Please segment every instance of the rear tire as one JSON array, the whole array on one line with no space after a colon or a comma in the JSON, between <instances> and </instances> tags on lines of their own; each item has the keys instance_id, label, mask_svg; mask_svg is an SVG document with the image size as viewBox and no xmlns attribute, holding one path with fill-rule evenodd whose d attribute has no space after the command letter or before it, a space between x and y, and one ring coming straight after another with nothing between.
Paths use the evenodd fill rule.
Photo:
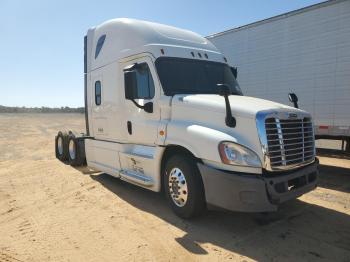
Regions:
<instances>
[{"instance_id":1,"label":"rear tire","mask_svg":"<svg viewBox=\"0 0 350 262\"><path fill-rule=\"evenodd\" d=\"M82 139L76 138L74 134L72 133L70 133L68 137L68 156L69 164L72 166L81 166L85 164L85 157L84 140Z\"/></svg>"},{"instance_id":2,"label":"rear tire","mask_svg":"<svg viewBox=\"0 0 350 262\"><path fill-rule=\"evenodd\" d=\"M65 132L59 131L56 137L55 138L55 149L56 159L57 157L60 161L64 162L68 160L68 136L67 132Z\"/></svg>"},{"instance_id":3,"label":"rear tire","mask_svg":"<svg viewBox=\"0 0 350 262\"><path fill-rule=\"evenodd\" d=\"M203 183L195 161L192 156L186 155L182 156L178 155L174 155L168 159L165 165L163 185L166 196L171 207L175 214L182 218L192 218L201 215L205 211L206 207Z\"/></svg>"}]
</instances>

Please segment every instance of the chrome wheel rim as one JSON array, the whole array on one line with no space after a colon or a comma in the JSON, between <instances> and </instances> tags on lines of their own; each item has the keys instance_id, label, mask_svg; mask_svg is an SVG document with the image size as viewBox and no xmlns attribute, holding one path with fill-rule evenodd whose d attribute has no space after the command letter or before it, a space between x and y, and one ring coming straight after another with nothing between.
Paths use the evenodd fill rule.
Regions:
<instances>
[{"instance_id":1,"label":"chrome wheel rim","mask_svg":"<svg viewBox=\"0 0 350 262\"><path fill-rule=\"evenodd\" d=\"M69 154L71 159L74 160L76 155L75 146L74 140L72 138L69 143Z\"/></svg>"},{"instance_id":2,"label":"chrome wheel rim","mask_svg":"<svg viewBox=\"0 0 350 262\"><path fill-rule=\"evenodd\" d=\"M187 182L183 173L181 169L177 168L174 168L170 171L168 185L169 183L169 189L170 195L173 201L177 206L182 207L186 204L188 196L188 191Z\"/></svg>"},{"instance_id":3,"label":"chrome wheel rim","mask_svg":"<svg viewBox=\"0 0 350 262\"><path fill-rule=\"evenodd\" d=\"M57 147L59 155L62 155L63 153L63 139L60 135L57 140Z\"/></svg>"}]
</instances>

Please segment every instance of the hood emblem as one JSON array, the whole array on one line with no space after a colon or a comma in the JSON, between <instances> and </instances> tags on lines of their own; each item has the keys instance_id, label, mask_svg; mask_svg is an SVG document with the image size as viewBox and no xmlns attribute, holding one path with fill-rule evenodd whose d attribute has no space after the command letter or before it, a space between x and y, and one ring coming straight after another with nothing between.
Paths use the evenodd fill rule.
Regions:
<instances>
[{"instance_id":1,"label":"hood emblem","mask_svg":"<svg viewBox=\"0 0 350 262\"><path fill-rule=\"evenodd\" d=\"M289 113L288 116L289 119L292 119L297 118L298 115L295 113Z\"/></svg>"}]
</instances>

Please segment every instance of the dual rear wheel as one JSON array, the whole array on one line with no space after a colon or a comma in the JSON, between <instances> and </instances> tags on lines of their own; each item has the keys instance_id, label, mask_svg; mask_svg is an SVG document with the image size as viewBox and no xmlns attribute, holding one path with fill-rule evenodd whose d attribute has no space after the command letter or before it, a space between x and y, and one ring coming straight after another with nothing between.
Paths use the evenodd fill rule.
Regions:
<instances>
[{"instance_id":1,"label":"dual rear wheel","mask_svg":"<svg viewBox=\"0 0 350 262\"><path fill-rule=\"evenodd\" d=\"M57 157L60 161L64 162L68 160L68 133L66 132L59 131L55 139L55 147L56 159Z\"/></svg>"},{"instance_id":2,"label":"dual rear wheel","mask_svg":"<svg viewBox=\"0 0 350 262\"><path fill-rule=\"evenodd\" d=\"M69 131L70 132L65 132L59 131L56 137L55 142L55 147L56 157L63 162L68 162L70 165L75 166L80 166L85 164L85 152L84 139L81 137L76 137L76 136L73 132Z\"/></svg>"}]
</instances>

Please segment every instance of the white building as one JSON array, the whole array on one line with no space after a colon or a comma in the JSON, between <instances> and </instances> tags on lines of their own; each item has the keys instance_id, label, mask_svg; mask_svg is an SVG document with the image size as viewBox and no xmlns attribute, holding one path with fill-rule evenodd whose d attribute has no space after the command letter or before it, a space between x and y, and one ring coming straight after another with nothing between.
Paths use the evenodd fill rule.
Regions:
<instances>
[{"instance_id":1,"label":"white building","mask_svg":"<svg viewBox=\"0 0 350 262\"><path fill-rule=\"evenodd\" d=\"M288 104L288 93L295 92L299 98L299 107L313 114L316 134L337 137L350 136L350 1L343 0L331 0L250 24L215 34L207 37L227 58L229 63L238 67L238 79L245 95L254 96Z\"/></svg>"}]
</instances>

